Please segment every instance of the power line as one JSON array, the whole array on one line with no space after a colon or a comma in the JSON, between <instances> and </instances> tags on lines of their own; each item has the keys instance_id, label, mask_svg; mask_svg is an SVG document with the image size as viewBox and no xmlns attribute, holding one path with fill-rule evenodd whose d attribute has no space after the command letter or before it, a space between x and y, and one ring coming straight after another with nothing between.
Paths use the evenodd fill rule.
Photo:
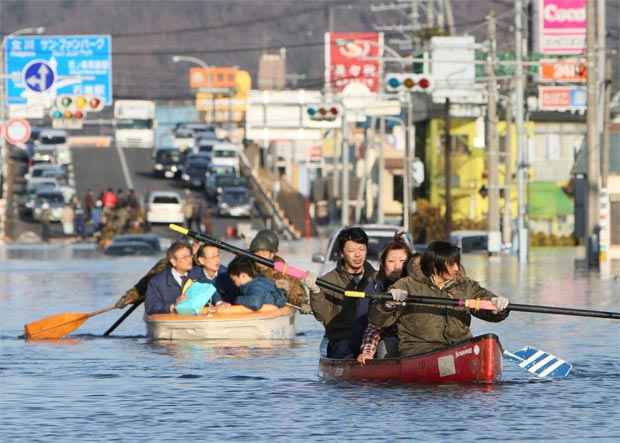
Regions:
<instances>
[{"instance_id":1,"label":"power line","mask_svg":"<svg viewBox=\"0 0 620 443\"><path fill-rule=\"evenodd\" d=\"M165 34L167 35L172 34L200 32L207 32L229 28L252 26L261 23L266 23L299 16L316 12L324 12L327 4L318 7L310 8L294 12L289 12L282 14L259 18L234 22L230 22L217 25L193 27L154 31L117 33L111 35L114 37L137 37L158 35ZM350 0L342 0L342 1L330 3L330 5L343 5L356 3Z\"/></svg>"}]
</instances>

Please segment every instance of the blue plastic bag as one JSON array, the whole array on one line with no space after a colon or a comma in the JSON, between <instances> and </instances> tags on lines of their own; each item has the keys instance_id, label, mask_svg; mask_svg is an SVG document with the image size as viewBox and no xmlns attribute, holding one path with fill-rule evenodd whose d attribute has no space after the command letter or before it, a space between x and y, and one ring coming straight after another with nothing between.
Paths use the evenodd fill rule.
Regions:
<instances>
[{"instance_id":1,"label":"blue plastic bag","mask_svg":"<svg viewBox=\"0 0 620 443\"><path fill-rule=\"evenodd\" d=\"M209 283L194 282L186 291L185 294L187 298L176 305L176 311L182 315L197 315L201 314L203 309L212 298L216 291L215 286Z\"/></svg>"}]
</instances>

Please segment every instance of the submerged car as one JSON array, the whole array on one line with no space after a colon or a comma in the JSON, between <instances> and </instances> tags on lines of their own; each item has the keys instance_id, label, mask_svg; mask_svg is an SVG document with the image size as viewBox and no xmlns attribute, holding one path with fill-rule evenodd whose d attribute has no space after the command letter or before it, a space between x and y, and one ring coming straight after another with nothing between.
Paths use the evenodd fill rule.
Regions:
<instances>
[{"instance_id":1,"label":"submerged car","mask_svg":"<svg viewBox=\"0 0 620 443\"><path fill-rule=\"evenodd\" d=\"M333 232L329 239L326 254L318 253L313 254L312 261L316 263L323 263L318 275L323 275L335 268L339 258L339 254L337 240L338 236L343 229L354 227L358 227L364 230L367 235L369 240L367 256L367 260L377 269L379 268L379 262L381 253L398 232L404 231L403 227L392 225L367 224L353 225L341 228ZM403 239L414 252L414 243L410 233L404 233Z\"/></svg>"},{"instance_id":2,"label":"submerged car","mask_svg":"<svg viewBox=\"0 0 620 443\"><path fill-rule=\"evenodd\" d=\"M162 251L161 243L158 236L153 234L126 234L115 236L112 240L112 244L117 243L124 242L138 242L145 243L149 244L154 251L158 252Z\"/></svg>"},{"instance_id":3,"label":"submerged car","mask_svg":"<svg viewBox=\"0 0 620 443\"><path fill-rule=\"evenodd\" d=\"M104 254L114 256L150 256L159 253L150 244L142 241L114 241L104 249Z\"/></svg>"}]
</instances>

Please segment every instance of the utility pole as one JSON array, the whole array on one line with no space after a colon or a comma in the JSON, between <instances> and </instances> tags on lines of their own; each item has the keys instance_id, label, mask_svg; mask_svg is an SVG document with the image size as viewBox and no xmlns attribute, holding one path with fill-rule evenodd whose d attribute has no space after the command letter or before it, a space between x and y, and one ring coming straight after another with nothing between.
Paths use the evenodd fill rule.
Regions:
<instances>
[{"instance_id":1,"label":"utility pole","mask_svg":"<svg viewBox=\"0 0 620 443\"><path fill-rule=\"evenodd\" d=\"M607 182L609 167L609 112L610 90L609 84L607 80L611 77L610 67L607 63L606 50L606 7L605 0L598 0L598 21L597 25L598 51L598 106L597 110L598 114L598 132L600 135L600 166L601 186L599 198L599 251L598 258L599 264L608 263L608 252L611 234L610 203L609 193L607 187Z\"/></svg>"},{"instance_id":2,"label":"utility pole","mask_svg":"<svg viewBox=\"0 0 620 443\"><path fill-rule=\"evenodd\" d=\"M597 56L596 39L596 14L594 1L587 1L586 6L586 53L588 74L587 79L587 157L587 192L586 215L586 248L587 262L589 266L596 266L598 261L597 253L598 247L595 232L599 223L599 194L600 162L598 145L600 141L597 123L597 71L596 60Z\"/></svg>"},{"instance_id":3,"label":"utility pole","mask_svg":"<svg viewBox=\"0 0 620 443\"><path fill-rule=\"evenodd\" d=\"M347 126L346 109L343 102L342 110L343 108L341 129L342 135L341 150L342 148L342 175L341 220L341 225L346 226L350 224L349 209L349 166L350 161L349 154L349 145L347 131Z\"/></svg>"},{"instance_id":4,"label":"utility pole","mask_svg":"<svg viewBox=\"0 0 620 443\"><path fill-rule=\"evenodd\" d=\"M522 19L523 21L522 0L515 0L515 53L516 57L515 64L515 124L517 148L517 162L518 166L517 173L518 215L518 244L519 262L523 264L527 263L528 257L528 233L526 217L527 215L526 198L528 175L528 155L524 135L524 89L523 52Z\"/></svg>"},{"instance_id":5,"label":"utility pole","mask_svg":"<svg viewBox=\"0 0 620 443\"><path fill-rule=\"evenodd\" d=\"M446 98L444 106L444 130L445 134L444 159L445 194L445 204L446 208L445 210L444 227L446 239L448 238L452 229L452 210L451 187L452 183L451 168L451 150L452 139L450 131L451 127L450 107L450 98Z\"/></svg>"},{"instance_id":6,"label":"utility pole","mask_svg":"<svg viewBox=\"0 0 620 443\"><path fill-rule=\"evenodd\" d=\"M512 89L511 87L507 96L505 116L506 124L504 142L504 164L505 168L504 181L504 202L502 224L503 245L509 245L512 241L512 215L511 200L512 178L512 124L513 116Z\"/></svg>"},{"instance_id":7,"label":"utility pole","mask_svg":"<svg viewBox=\"0 0 620 443\"><path fill-rule=\"evenodd\" d=\"M412 137L412 100L411 93L406 93L407 99L406 103L407 107L407 116L405 132L405 138L406 144L405 149L403 177L403 225L405 232L410 232L411 200L413 187L412 182L411 172L412 158L411 153L413 144Z\"/></svg>"},{"instance_id":8,"label":"utility pole","mask_svg":"<svg viewBox=\"0 0 620 443\"><path fill-rule=\"evenodd\" d=\"M384 144L385 136L385 118L379 118L380 125L379 130L379 146L378 177L378 192L377 201L378 205L377 224L384 224L384 197L383 195L385 187L385 179L384 175L385 167Z\"/></svg>"},{"instance_id":9,"label":"utility pole","mask_svg":"<svg viewBox=\"0 0 620 443\"><path fill-rule=\"evenodd\" d=\"M489 52L487 58L488 91L487 92L488 101L487 132L488 136L487 147L488 189L488 212L487 216L488 226L488 254L494 254L500 252L501 248L500 225L499 190L499 171L497 121L497 82L495 74L496 54L496 24L495 11L492 10L487 18L488 22Z\"/></svg>"}]
</instances>

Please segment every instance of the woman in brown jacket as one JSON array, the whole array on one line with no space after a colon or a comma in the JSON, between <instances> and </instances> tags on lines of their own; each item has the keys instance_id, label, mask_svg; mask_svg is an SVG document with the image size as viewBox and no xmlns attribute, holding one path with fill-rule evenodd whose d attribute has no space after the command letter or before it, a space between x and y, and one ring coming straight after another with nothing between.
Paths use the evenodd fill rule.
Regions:
<instances>
[{"instance_id":1,"label":"woman in brown jacket","mask_svg":"<svg viewBox=\"0 0 620 443\"><path fill-rule=\"evenodd\" d=\"M471 337L470 327L472 314L481 319L493 322L499 322L508 316L507 306L509 302L507 298L495 295L467 277L461 265L459 248L447 242L437 241L431 243L422 256L419 269L392 285L389 291L395 300L374 304L369 313L369 320L372 325L383 329L396 323L398 329L399 347L401 357L426 353L446 347ZM482 311L470 312L465 308L418 304L402 304L408 295L430 296L448 298L478 298L482 300L489 300L497 307L496 311Z\"/></svg>"}]
</instances>

